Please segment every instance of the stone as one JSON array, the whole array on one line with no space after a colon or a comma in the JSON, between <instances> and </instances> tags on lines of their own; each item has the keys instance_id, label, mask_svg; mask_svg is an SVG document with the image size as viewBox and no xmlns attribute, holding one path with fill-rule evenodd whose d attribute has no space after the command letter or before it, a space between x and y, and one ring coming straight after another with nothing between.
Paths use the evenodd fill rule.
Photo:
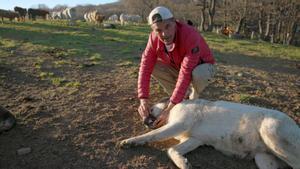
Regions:
<instances>
[{"instance_id":1,"label":"stone","mask_svg":"<svg viewBox=\"0 0 300 169\"><path fill-rule=\"evenodd\" d=\"M23 155L27 154L31 152L31 148L29 147L24 147L26 148L21 148L17 150L17 154L19 155Z\"/></svg>"}]
</instances>

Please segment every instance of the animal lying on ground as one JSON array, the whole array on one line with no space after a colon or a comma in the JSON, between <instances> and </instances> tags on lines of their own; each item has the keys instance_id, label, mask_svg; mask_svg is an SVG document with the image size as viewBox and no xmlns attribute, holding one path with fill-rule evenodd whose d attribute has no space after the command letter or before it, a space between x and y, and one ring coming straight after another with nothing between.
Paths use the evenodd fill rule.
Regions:
<instances>
[{"instance_id":1,"label":"animal lying on ground","mask_svg":"<svg viewBox=\"0 0 300 169\"><path fill-rule=\"evenodd\" d=\"M119 147L127 147L137 145L142 145L150 142L162 140L174 137L181 142L167 150L168 155L177 166L182 169L190 168L191 166L183 155L193 150L202 145L209 145L222 152L227 155L235 155L242 158L249 157L254 159L259 169L273 169L284 168L289 166L295 169L300 169L300 130L298 124L285 114L279 111L253 106L223 101L215 101L215 102L199 99L195 100L188 100L176 105L170 112L168 123L162 127L151 131L145 134L124 140L119 143ZM167 106L167 103L157 103L151 111L151 114L157 117L162 110Z\"/></svg>"}]
</instances>

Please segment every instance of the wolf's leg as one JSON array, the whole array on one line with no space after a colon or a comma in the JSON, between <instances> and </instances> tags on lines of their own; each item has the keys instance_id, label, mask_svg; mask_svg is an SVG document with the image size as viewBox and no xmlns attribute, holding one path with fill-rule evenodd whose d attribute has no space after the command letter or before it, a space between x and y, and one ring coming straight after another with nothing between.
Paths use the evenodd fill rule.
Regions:
<instances>
[{"instance_id":1,"label":"wolf's leg","mask_svg":"<svg viewBox=\"0 0 300 169\"><path fill-rule=\"evenodd\" d=\"M267 147L272 151L274 155L286 162L289 165L295 169L300 169L300 129L297 125L292 119L287 119L289 118L283 119L267 118L262 121L262 123L260 129L260 134Z\"/></svg>"},{"instance_id":2,"label":"wolf's leg","mask_svg":"<svg viewBox=\"0 0 300 169\"><path fill-rule=\"evenodd\" d=\"M279 161L279 159L275 159L277 158L273 155L265 153L257 153L255 156L255 162L258 168L261 169L276 169L281 168L282 164Z\"/></svg>"},{"instance_id":3,"label":"wolf's leg","mask_svg":"<svg viewBox=\"0 0 300 169\"><path fill-rule=\"evenodd\" d=\"M175 136L185 131L183 124L175 123L177 124L168 124L157 129L151 131L142 135L134 137L124 140L120 142L120 146L123 147L133 145L142 145L150 142L164 140Z\"/></svg>"},{"instance_id":4,"label":"wolf's leg","mask_svg":"<svg viewBox=\"0 0 300 169\"><path fill-rule=\"evenodd\" d=\"M191 168L191 166L188 162L188 161L183 155L195 149L199 146L203 144L202 143L199 139L191 138L189 138L177 145L168 149L168 155L170 158L176 165L178 167L181 169L184 169Z\"/></svg>"}]
</instances>

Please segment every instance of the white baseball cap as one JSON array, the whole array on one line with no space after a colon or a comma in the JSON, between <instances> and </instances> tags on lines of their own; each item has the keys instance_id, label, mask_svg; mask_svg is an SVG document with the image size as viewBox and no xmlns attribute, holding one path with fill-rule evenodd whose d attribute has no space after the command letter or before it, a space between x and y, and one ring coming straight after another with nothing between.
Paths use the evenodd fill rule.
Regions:
<instances>
[{"instance_id":1,"label":"white baseball cap","mask_svg":"<svg viewBox=\"0 0 300 169\"><path fill-rule=\"evenodd\" d=\"M162 22L160 21L166 20L174 17L173 16L173 15L168 8L161 6L157 6L159 7L154 8L150 13L148 17L148 21L149 25L151 25L157 22Z\"/></svg>"}]
</instances>

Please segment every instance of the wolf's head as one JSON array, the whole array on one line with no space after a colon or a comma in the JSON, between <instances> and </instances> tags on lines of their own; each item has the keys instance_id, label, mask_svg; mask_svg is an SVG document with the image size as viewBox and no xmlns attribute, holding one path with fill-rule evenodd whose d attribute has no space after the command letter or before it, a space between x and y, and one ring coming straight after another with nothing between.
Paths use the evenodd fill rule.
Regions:
<instances>
[{"instance_id":1,"label":"wolf's head","mask_svg":"<svg viewBox=\"0 0 300 169\"><path fill-rule=\"evenodd\" d=\"M151 107L150 113L148 117L144 120L144 124L148 127L151 128L155 128L155 126L153 126L154 121L158 118L161 113L167 106L169 102L169 98L165 98L161 100L157 103Z\"/></svg>"}]
</instances>

